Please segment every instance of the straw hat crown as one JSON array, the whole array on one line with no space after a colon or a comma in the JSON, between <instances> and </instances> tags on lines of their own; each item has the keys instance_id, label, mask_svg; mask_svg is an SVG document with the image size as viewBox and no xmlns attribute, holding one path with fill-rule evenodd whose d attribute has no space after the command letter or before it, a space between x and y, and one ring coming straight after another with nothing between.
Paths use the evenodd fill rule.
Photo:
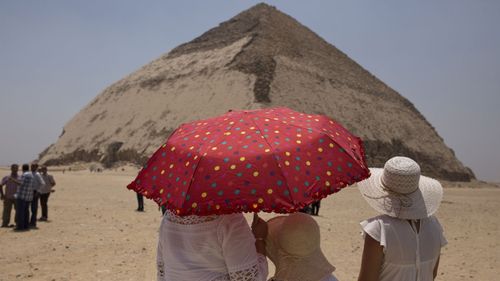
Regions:
<instances>
[{"instance_id":1,"label":"straw hat crown","mask_svg":"<svg viewBox=\"0 0 500 281\"><path fill-rule=\"evenodd\" d=\"M419 182L421 174L420 168L418 164L413 160L409 158L405 157L393 157L385 163L383 173L381 177L381 183L384 189L397 193L402 194L409 194L417 190L419 186Z\"/></svg>"},{"instance_id":2,"label":"straw hat crown","mask_svg":"<svg viewBox=\"0 0 500 281\"><path fill-rule=\"evenodd\" d=\"M281 248L286 252L294 256L308 256L320 247L320 232L318 224L311 218L309 216L298 213L289 216L288 219L284 220L281 226L281 229L278 235L278 242Z\"/></svg>"}]
</instances>

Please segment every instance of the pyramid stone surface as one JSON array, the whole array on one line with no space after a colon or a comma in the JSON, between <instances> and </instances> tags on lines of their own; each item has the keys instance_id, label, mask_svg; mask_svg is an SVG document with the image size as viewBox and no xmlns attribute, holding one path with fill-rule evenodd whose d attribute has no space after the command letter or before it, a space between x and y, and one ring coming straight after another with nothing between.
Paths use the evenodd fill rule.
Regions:
<instances>
[{"instance_id":1,"label":"pyramid stone surface","mask_svg":"<svg viewBox=\"0 0 500 281\"><path fill-rule=\"evenodd\" d=\"M404 155L416 159L421 165L423 174L449 180L469 180L474 177L473 173L461 163L432 126L409 101L367 71L339 50L289 16L266 4L258 4L203 34L192 41L181 45L105 89L65 125L63 132L58 141L40 154L40 161L50 164L66 164L78 161L99 161L108 166L119 160L142 163L158 148L178 125L189 121L216 116L230 109L253 109L276 106L285 106L301 112L329 115L365 141L368 165L381 167L388 158L397 155Z\"/></svg>"}]
</instances>

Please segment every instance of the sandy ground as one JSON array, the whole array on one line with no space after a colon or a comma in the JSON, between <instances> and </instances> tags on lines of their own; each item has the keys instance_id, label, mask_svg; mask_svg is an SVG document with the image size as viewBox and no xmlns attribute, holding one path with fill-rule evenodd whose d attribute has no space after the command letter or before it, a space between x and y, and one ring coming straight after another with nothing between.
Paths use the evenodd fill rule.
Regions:
<instances>
[{"instance_id":1,"label":"sandy ground","mask_svg":"<svg viewBox=\"0 0 500 281\"><path fill-rule=\"evenodd\" d=\"M49 202L49 222L39 222L38 229L22 233L17 233L5 228L0 228L0 280L155 280L155 256L157 232L161 216L154 202L146 200L145 213L135 212L136 204L135 194L125 188L137 171L129 168L124 171L106 171L102 173L91 173L87 171L69 172L62 174L59 170L53 173L57 181L56 192L51 195ZM438 214L445 229L449 244L443 249L441 265L438 280L498 280L500 259L500 234L498 214L500 207L500 188L463 188L453 187L445 189L445 197ZM340 280L355 280L359 270L362 242L358 222L375 214L365 203L355 188L350 187L323 201L320 216L316 218L321 227L322 247L326 255L337 268L336 275ZM8 170L0 169L0 175L8 174ZM266 214L262 217L268 218L273 215Z\"/></svg>"}]
</instances>

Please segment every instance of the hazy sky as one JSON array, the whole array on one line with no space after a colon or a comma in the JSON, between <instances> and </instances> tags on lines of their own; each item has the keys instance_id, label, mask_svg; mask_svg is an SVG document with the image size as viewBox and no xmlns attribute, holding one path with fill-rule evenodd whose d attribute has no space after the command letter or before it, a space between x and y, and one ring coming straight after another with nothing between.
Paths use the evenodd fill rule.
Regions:
<instances>
[{"instance_id":1,"label":"hazy sky","mask_svg":"<svg viewBox=\"0 0 500 281\"><path fill-rule=\"evenodd\" d=\"M56 141L65 123L106 87L178 45L188 41L259 2L255 1L214 0L210 1L89 1L34 1L0 0L0 165L31 161L46 147ZM344 52L369 71L410 100L435 128L465 165L471 167L479 179L500 181L500 94L500 1L469 0L359 1L265 1L290 15Z\"/></svg>"}]
</instances>

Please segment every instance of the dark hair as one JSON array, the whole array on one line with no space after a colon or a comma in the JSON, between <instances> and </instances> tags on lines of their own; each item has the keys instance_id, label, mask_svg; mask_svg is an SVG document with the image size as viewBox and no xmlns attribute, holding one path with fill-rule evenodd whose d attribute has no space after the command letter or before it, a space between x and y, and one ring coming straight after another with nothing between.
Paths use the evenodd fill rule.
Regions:
<instances>
[{"instance_id":1,"label":"dark hair","mask_svg":"<svg viewBox=\"0 0 500 281\"><path fill-rule=\"evenodd\" d=\"M23 172L28 171L29 171L30 167L29 164L23 164L22 166L22 170Z\"/></svg>"},{"instance_id":2,"label":"dark hair","mask_svg":"<svg viewBox=\"0 0 500 281\"><path fill-rule=\"evenodd\" d=\"M19 167L18 164L12 164L11 167L11 169L18 168Z\"/></svg>"}]
</instances>

